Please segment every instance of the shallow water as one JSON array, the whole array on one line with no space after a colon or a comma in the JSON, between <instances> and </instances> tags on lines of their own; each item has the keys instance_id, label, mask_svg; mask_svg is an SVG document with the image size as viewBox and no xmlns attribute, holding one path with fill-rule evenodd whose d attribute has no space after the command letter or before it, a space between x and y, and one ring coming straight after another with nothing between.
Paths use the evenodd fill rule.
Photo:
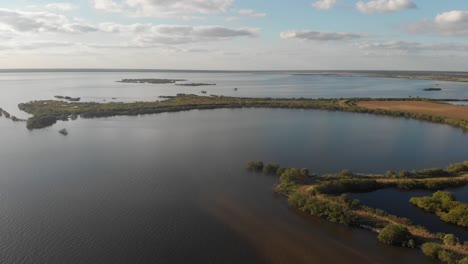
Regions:
<instances>
[{"instance_id":1,"label":"shallow water","mask_svg":"<svg viewBox=\"0 0 468 264\"><path fill-rule=\"evenodd\" d=\"M245 172L245 163L250 160L276 161L285 166L309 167L311 171L322 173L334 172L347 168L359 172L383 172L389 169L397 170L444 166L450 162L466 159L467 136L460 129L418 121L369 115L311 110L279 109L218 109L129 117L118 117L61 122L46 129L28 131L23 124L0 118L0 245L0 263L179 263L189 261L195 263L420 263L431 261L416 250L394 248L381 244L371 232L351 229L298 213L288 207L284 198L275 196L272 190L277 178ZM66 137L57 133L63 127L71 133Z\"/></svg>"},{"instance_id":2,"label":"shallow water","mask_svg":"<svg viewBox=\"0 0 468 264\"><path fill-rule=\"evenodd\" d=\"M463 241L468 241L468 230L464 228L442 221L437 215L426 212L409 203L410 198L415 197L432 196L433 192L429 191L403 191L396 189L383 189L367 193L355 194L349 195L353 199L359 199L362 203L371 207L382 209L392 214L407 218L413 221L415 224L424 226L430 231L435 233L439 232L455 234L458 237ZM457 200L466 203L468 202L468 186L454 189L448 189L448 191L453 192Z\"/></svg>"}]
</instances>

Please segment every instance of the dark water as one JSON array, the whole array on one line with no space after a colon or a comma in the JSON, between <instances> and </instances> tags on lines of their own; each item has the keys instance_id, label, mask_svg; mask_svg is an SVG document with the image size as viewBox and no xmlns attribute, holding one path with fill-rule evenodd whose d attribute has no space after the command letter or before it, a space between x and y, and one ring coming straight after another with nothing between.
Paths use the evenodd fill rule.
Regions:
<instances>
[{"instance_id":1,"label":"dark water","mask_svg":"<svg viewBox=\"0 0 468 264\"><path fill-rule=\"evenodd\" d=\"M27 131L22 123L15 123L0 117L0 263L284 263L423 263L429 261L416 250L394 248L381 244L371 232L351 229L299 214L290 209L284 199L273 194L274 177L247 173L244 168L248 160L278 161L284 166L307 167L319 173L338 171L345 168L366 172L383 172L388 169L414 169L445 165L450 162L466 159L467 136L459 129L411 120L346 113L306 110L264 109L220 109L131 117L119 117L63 122L47 129ZM58 130L65 127L71 132L67 137L58 134Z\"/></svg>"},{"instance_id":2,"label":"dark water","mask_svg":"<svg viewBox=\"0 0 468 264\"><path fill-rule=\"evenodd\" d=\"M468 241L468 229L447 223L441 220L437 215L425 212L409 203L410 198L415 197L432 196L433 192L429 191L403 191L396 189L384 189L367 193L355 194L349 195L354 199L359 199L362 203L375 208L380 208L390 213L411 219L416 224L425 226L429 231L434 232L453 233L463 241ZM468 203L468 186L460 188L446 190L454 193L458 201Z\"/></svg>"}]
</instances>

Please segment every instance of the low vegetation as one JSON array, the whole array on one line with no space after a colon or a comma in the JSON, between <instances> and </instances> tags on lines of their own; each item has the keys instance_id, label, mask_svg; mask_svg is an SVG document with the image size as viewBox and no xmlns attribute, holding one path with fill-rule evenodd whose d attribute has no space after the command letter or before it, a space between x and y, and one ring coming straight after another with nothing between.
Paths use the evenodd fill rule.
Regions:
<instances>
[{"instance_id":1,"label":"low vegetation","mask_svg":"<svg viewBox=\"0 0 468 264\"><path fill-rule=\"evenodd\" d=\"M409 247L414 248L415 246L415 242L412 235L409 231L408 228L402 225L401 225L392 224L387 226L381 230L378 236L378 240L386 244L398 246Z\"/></svg>"},{"instance_id":2,"label":"low vegetation","mask_svg":"<svg viewBox=\"0 0 468 264\"><path fill-rule=\"evenodd\" d=\"M1 107L0 110L0 117L6 117L4 118L9 119L15 122L20 122L25 121L25 120L17 118L16 116L12 115L8 112L4 110Z\"/></svg>"},{"instance_id":3,"label":"low vegetation","mask_svg":"<svg viewBox=\"0 0 468 264\"><path fill-rule=\"evenodd\" d=\"M426 88L422 90L426 91L440 91L443 89L439 88Z\"/></svg>"},{"instance_id":4,"label":"low vegetation","mask_svg":"<svg viewBox=\"0 0 468 264\"><path fill-rule=\"evenodd\" d=\"M214 86L217 84L211 83L177 83L176 86Z\"/></svg>"},{"instance_id":5,"label":"low vegetation","mask_svg":"<svg viewBox=\"0 0 468 264\"><path fill-rule=\"evenodd\" d=\"M58 95L54 96L54 97L58 99L65 100L73 102L77 102L81 100L81 98L79 97L62 96L61 96Z\"/></svg>"},{"instance_id":6,"label":"low vegetation","mask_svg":"<svg viewBox=\"0 0 468 264\"><path fill-rule=\"evenodd\" d=\"M48 100L49 101L34 101L27 103L20 104L18 108L34 116L28 120L27 128L32 129L41 128L49 126L53 124L58 120L66 120L72 115L80 116L86 118L115 116L120 115L133 115L152 114L166 112L184 111L198 109L239 108L280 108L313 109L378 114L417 119L440 123L444 123L466 129L468 129L468 120L456 119L425 114L366 108L358 106L357 102L368 100L364 98L348 100L334 99L306 99L302 98L292 99L252 98L236 97L214 96L201 96L193 95L179 94L176 96L168 96L165 101L127 103L117 102L102 103L88 102L79 103ZM413 101L418 99L410 99Z\"/></svg>"},{"instance_id":7,"label":"low vegetation","mask_svg":"<svg viewBox=\"0 0 468 264\"><path fill-rule=\"evenodd\" d=\"M377 189L394 187L408 189L418 188L431 189L438 187L450 187L454 185L460 186L468 183L468 173L465 162L450 165L445 169L431 169L415 171L406 171L398 173L389 171L383 175L375 175L355 174L347 169L335 174L327 174L319 176L304 168L282 168L276 163L264 163L260 161L247 162L247 167L250 171L279 176L279 183L275 189L278 193L286 196L291 206L305 213L322 218L332 222L355 227L359 227L377 232L379 241L390 245L414 248L421 248L424 254L446 263L465 263L468 259L468 247L464 245L453 234L433 234L423 227L414 225L411 220L390 214L381 209L373 208L363 205L357 200L350 200L346 193L357 192L365 192ZM447 208L458 208L452 195L442 192L436 192L435 196L438 200L426 204L432 210L439 210L436 208L444 208L444 214L448 214ZM463 213L465 221L468 217L467 212ZM460 216L460 211L453 215Z\"/></svg>"},{"instance_id":8,"label":"low vegetation","mask_svg":"<svg viewBox=\"0 0 468 264\"><path fill-rule=\"evenodd\" d=\"M414 205L426 211L437 214L440 218L444 221L464 227L468 227L468 204L457 201L452 193L448 192L439 191L434 193L432 197L414 197L409 200Z\"/></svg>"},{"instance_id":9,"label":"low vegetation","mask_svg":"<svg viewBox=\"0 0 468 264\"><path fill-rule=\"evenodd\" d=\"M120 81L117 82L128 83L141 83L158 84L171 84L182 81L187 81L183 79L123 79Z\"/></svg>"}]
</instances>

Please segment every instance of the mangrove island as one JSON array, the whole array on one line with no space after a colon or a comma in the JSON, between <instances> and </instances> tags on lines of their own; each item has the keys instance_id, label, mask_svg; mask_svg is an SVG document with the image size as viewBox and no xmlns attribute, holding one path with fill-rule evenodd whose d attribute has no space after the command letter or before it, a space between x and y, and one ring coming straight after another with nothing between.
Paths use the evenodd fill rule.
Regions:
<instances>
[{"instance_id":1,"label":"mangrove island","mask_svg":"<svg viewBox=\"0 0 468 264\"><path fill-rule=\"evenodd\" d=\"M436 190L452 187L468 185L468 161L451 165L444 169L430 169L415 171L401 171L397 173L389 171L383 175L377 175L355 174L347 169L335 174L316 175L305 168L282 168L276 163L269 163L265 164L261 161L252 161L247 164L248 171L279 176L279 183L275 188L276 192L287 197L291 206L305 213L325 219L332 222L373 231L378 233L377 240L389 245L413 248L420 248L425 255L439 260L445 263L468 263L468 243L460 241L454 234L432 233L424 227L413 224L411 220L390 214L379 208L372 208L364 205L357 199L351 200L346 194L364 192L386 188L397 188L407 190L423 189ZM468 211L465 204L454 201L454 197L445 192L436 192L433 198L412 198L411 202L430 210L450 219L456 218L459 225L463 226L468 223Z\"/></svg>"}]
</instances>

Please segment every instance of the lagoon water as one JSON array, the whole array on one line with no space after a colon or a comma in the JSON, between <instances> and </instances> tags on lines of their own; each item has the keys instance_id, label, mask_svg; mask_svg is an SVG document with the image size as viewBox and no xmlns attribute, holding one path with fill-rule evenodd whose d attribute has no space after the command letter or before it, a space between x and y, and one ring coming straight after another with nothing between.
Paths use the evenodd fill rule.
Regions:
<instances>
[{"instance_id":1,"label":"lagoon water","mask_svg":"<svg viewBox=\"0 0 468 264\"><path fill-rule=\"evenodd\" d=\"M289 208L284 198L275 196L272 190L277 178L247 172L244 167L248 160L278 161L283 166L307 167L312 171L320 173L335 172L345 168L358 172L378 173L393 170L438 167L467 158L468 136L461 130L447 126L411 120L360 114L307 110L275 109L218 109L129 117L117 117L60 122L46 129L28 131L24 125L0 117L0 263L322 263L422 263L431 261L417 251L390 247L379 243L372 232L352 229L300 214ZM14 113L13 103L36 99L51 99L56 94L82 97L86 100L108 100L113 97L123 100L155 100L157 96L199 88L120 84L115 79L134 77L139 74L105 73L45 73L25 74L13 73L0 76L1 106ZM323 87L323 95L297 79L289 89L286 81L296 76L245 75L193 76L179 73L159 74L157 78L186 78L191 81L232 82L231 86L201 88L216 94L234 93L231 88L239 87L239 96L267 96L290 97L332 97L358 93L359 88L340 89L337 77L327 80L322 77L298 76L327 82L336 82L334 92ZM405 81L414 93L428 81L363 78L370 97L404 88ZM57 133L63 127L71 133L65 137ZM465 93L460 84L451 84L461 94ZM343 87L352 82L340 80ZM271 87L258 83L273 82ZM358 79L349 79L357 85ZM378 86L375 91L368 87Z\"/></svg>"}]
</instances>

